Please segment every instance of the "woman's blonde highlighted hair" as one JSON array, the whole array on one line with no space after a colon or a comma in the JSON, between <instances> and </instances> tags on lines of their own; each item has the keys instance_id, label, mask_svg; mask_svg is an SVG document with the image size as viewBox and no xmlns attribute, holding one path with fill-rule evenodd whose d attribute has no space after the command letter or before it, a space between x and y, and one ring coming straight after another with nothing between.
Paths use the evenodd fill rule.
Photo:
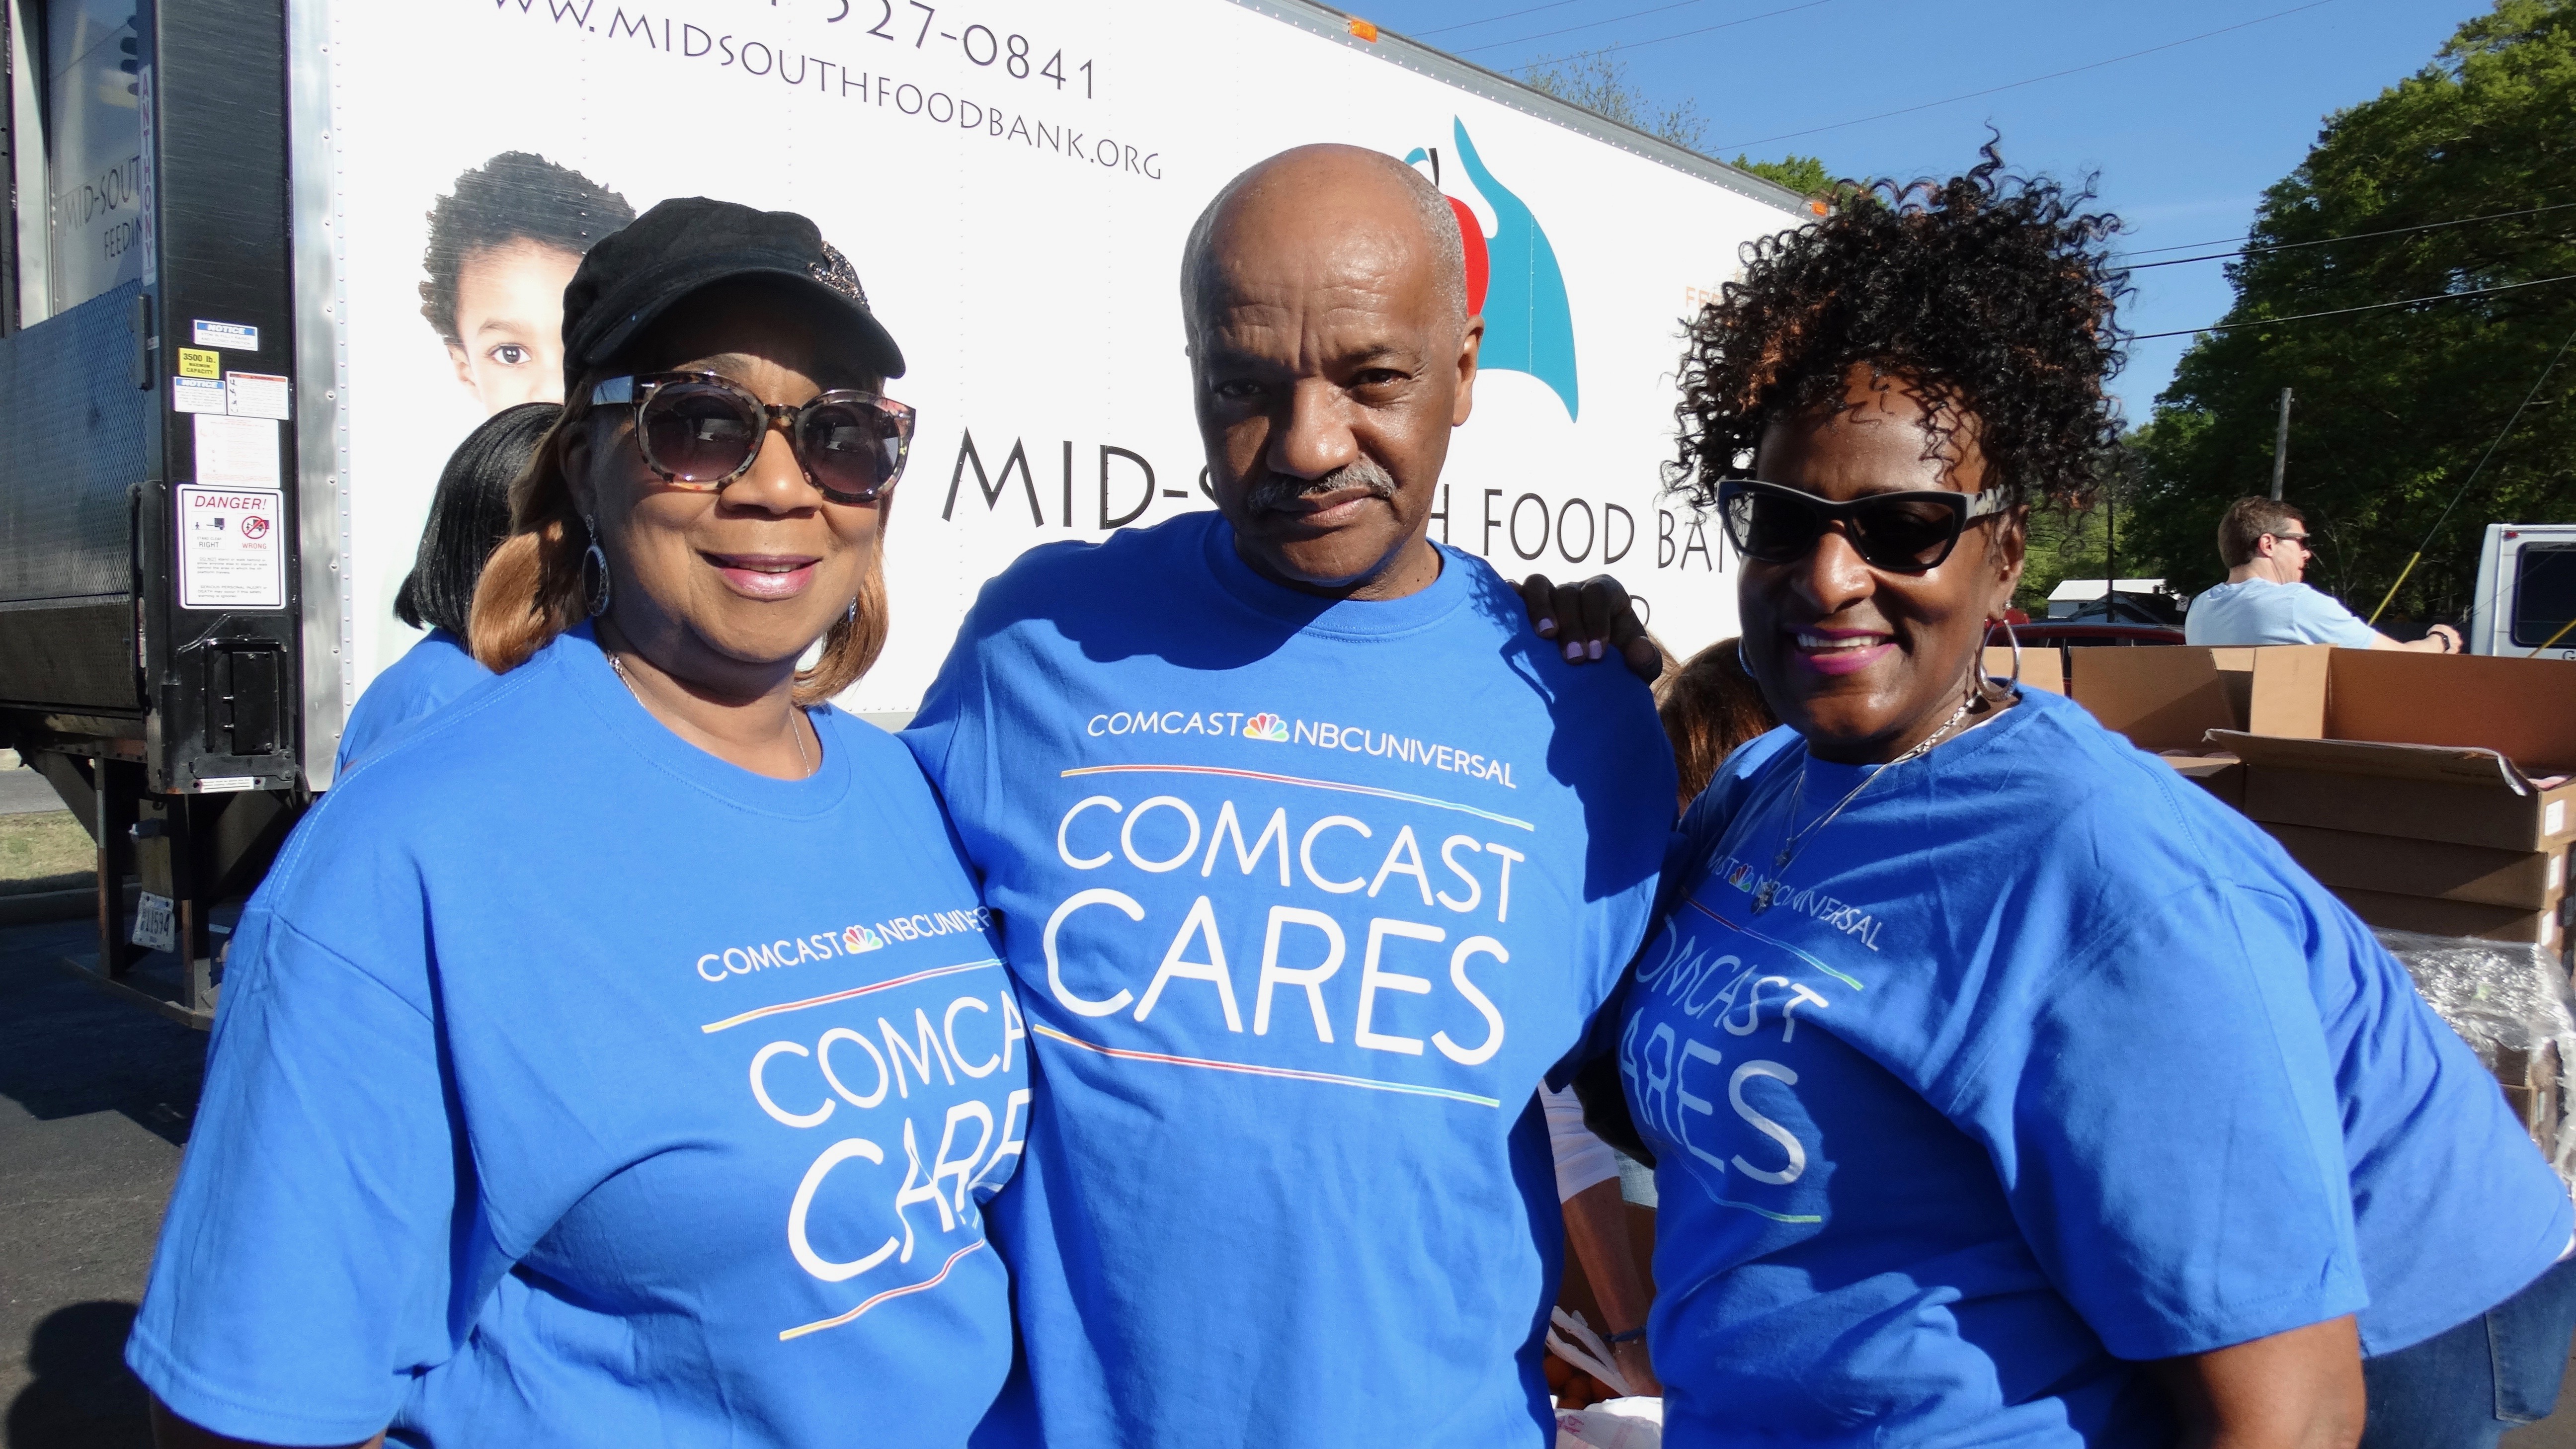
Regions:
<instances>
[{"instance_id":1,"label":"woman's blonde highlighted hair","mask_svg":"<svg viewBox=\"0 0 2576 1449\"><path fill-rule=\"evenodd\" d=\"M469 645L476 660L497 674L517 667L561 633L590 617L583 561L592 539L575 503L563 462L577 430L589 425L593 415L585 379L511 490L512 534L493 552L477 583L470 618ZM801 706L831 699L860 679L879 657L888 632L888 604L883 575L883 539L889 508L879 503L879 545L862 580L853 611L843 615L827 630L819 660L796 675L794 699Z\"/></svg>"}]
</instances>

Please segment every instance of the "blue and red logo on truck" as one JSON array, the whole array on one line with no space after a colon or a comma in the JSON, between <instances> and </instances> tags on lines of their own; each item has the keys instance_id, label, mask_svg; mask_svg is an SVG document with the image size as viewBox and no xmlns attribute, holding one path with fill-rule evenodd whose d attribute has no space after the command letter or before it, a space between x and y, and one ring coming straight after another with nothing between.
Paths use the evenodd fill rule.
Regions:
<instances>
[{"instance_id":1,"label":"blue and red logo on truck","mask_svg":"<svg viewBox=\"0 0 2576 1449\"><path fill-rule=\"evenodd\" d=\"M1484 162L1462 122L1453 118L1454 154L1469 183L1496 219L1494 233L1487 235L1475 209L1449 189L1434 151L1418 147L1405 158L1409 165L1431 161L1435 182L1442 184L1459 224L1466 253L1470 314L1481 312L1487 325L1480 362L1481 369L1523 372L1546 384L1564 404L1570 420L1579 417L1579 390L1573 322L1562 270L1545 231L1530 207L1496 178Z\"/></svg>"}]
</instances>

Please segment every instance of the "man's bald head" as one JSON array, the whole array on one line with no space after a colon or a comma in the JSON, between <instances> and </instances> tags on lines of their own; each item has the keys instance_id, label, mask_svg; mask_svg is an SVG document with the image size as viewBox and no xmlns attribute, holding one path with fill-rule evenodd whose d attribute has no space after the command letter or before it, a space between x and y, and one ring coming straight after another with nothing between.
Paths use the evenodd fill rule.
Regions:
<instances>
[{"instance_id":1,"label":"man's bald head","mask_svg":"<svg viewBox=\"0 0 2576 1449\"><path fill-rule=\"evenodd\" d=\"M1379 153L1343 146L1312 146L1276 155L1230 182L1193 227L1181 278L1195 406L1209 464L1209 488L1231 529L1236 552L1257 571L1292 588L1344 598L1394 598L1429 585L1443 565L1426 537L1451 431L1468 420L1483 322L1467 315L1461 232L1444 198L1411 168Z\"/></svg>"},{"instance_id":2,"label":"man's bald head","mask_svg":"<svg viewBox=\"0 0 2576 1449\"><path fill-rule=\"evenodd\" d=\"M1226 255L1236 238L1301 225L1318 235L1345 238L1374 228L1382 242L1412 248L1429 271L1434 290L1447 304L1447 320L1462 326L1468 316L1464 244L1448 199L1422 173L1384 153L1347 145L1319 144L1291 149L1254 164L1223 187L1192 226L1185 249L1181 281L1185 328L1195 340L1211 290L1223 285Z\"/></svg>"}]
</instances>

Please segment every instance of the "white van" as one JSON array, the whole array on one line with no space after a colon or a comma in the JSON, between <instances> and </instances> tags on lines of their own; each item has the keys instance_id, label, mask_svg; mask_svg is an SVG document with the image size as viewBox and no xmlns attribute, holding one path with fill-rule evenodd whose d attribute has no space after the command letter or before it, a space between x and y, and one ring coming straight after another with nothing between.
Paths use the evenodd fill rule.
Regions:
<instances>
[{"instance_id":1,"label":"white van","mask_svg":"<svg viewBox=\"0 0 2576 1449\"><path fill-rule=\"evenodd\" d=\"M2490 524L2485 531L2473 604L2465 633L2467 652L2508 656L2576 659L2576 525Z\"/></svg>"}]
</instances>

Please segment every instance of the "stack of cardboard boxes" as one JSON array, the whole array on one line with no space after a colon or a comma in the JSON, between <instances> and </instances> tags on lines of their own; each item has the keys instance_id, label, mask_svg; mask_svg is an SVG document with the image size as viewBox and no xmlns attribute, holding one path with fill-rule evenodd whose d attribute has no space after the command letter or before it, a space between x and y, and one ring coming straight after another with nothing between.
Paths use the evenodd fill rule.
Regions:
<instances>
[{"instance_id":1,"label":"stack of cardboard boxes","mask_svg":"<svg viewBox=\"0 0 2576 1449\"><path fill-rule=\"evenodd\" d=\"M2275 645L2267 648L2099 648L2074 652L2069 692L2109 727L2154 752L2257 822L2366 923L2429 934L2531 943L2565 954L2568 847L2576 835L2576 662Z\"/></svg>"},{"instance_id":2,"label":"stack of cardboard boxes","mask_svg":"<svg viewBox=\"0 0 2576 1449\"><path fill-rule=\"evenodd\" d=\"M2576 840L2576 662L2335 649L2324 645L2259 648L2098 648L2070 651L2069 693L2105 723L2253 819L2364 921L2374 927L2537 946L2570 963L2566 886L2570 840ZM2560 1050L2553 1040L2509 1044L2454 1020L2502 1085L2509 1105L2555 1163L2562 1147Z\"/></svg>"}]
</instances>

